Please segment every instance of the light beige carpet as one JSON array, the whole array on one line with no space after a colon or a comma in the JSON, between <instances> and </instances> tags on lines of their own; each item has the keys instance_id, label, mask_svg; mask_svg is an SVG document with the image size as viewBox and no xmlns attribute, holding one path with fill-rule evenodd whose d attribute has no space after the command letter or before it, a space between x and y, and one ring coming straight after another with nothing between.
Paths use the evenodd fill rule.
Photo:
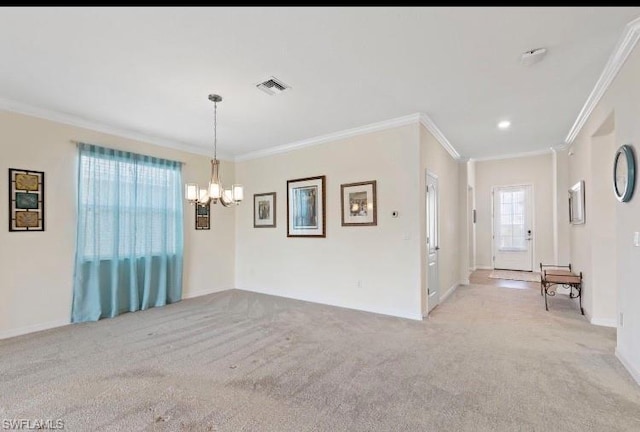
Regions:
<instances>
[{"instance_id":1,"label":"light beige carpet","mask_svg":"<svg viewBox=\"0 0 640 432\"><path fill-rule=\"evenodd\" d=\"M298 431L475 431L529 431L606 432L640 430L640 388L614 356L615 329L592 326L581 316L572 300L555 298L553 307L548 313L537 290L505 290L497 286L461 286L423 322L402 319L233 290L95 323L80 324L0 341L0 419L63 419L67 431Z\"/></svg>"},{"instance_id":2,"label":"light beige carpet","mask_svg":"<svg viewBox=\"0 0 640 432\"><path fill-rule=\"evenodd\" d=\"M489 274L489 278L500 279L515 280L531 282L540 282L540 273L536 272L517 271L509 270L494 270Z\"/></svg>"}]
</instances>

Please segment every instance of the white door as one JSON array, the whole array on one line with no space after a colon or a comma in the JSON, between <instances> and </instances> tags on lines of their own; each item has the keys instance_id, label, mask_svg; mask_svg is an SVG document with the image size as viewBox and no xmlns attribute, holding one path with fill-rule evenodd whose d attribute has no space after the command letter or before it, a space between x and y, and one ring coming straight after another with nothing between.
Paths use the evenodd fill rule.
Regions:
<instances>
[{"instance_id":1,"label":"white door","mask_svg":"<svg viewBox=\"0 0 640 432\"><path fill-rule=\"evenodd\" d=\"M494 268L501 269L533 271L533 232L532 201L532 185L519 185L515 186L493 187L493 254Z\"/></svg>"},{"instance_id":2,"label":"white door","mask_svg":"<svg viewBox=\"0 0 640 432\"><path fill-rule=\"evenodd\" d=\"M438 229L438 178L428 172L426 180L426 218L428 274L427 283L428 307L428 311L431 311L439 302L440 287L439 286L438 259L439 242Z\"/></svg>"}]
</instances>

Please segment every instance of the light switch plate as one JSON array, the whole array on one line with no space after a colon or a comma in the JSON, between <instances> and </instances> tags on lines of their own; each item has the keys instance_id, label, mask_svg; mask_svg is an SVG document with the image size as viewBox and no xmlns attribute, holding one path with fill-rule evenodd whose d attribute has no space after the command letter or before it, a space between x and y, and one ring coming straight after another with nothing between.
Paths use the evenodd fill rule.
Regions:
<instances>
[{"instance_id":1,"label":"light switch plate","mask_svg":"<svg viewBox=\"0 0 640 432\"><path fill-rule=\"evenodd\" d=\"M640 232L635 232L634 235L634 246L636 247L640 247Z\"/></svg>"}]
</instances>

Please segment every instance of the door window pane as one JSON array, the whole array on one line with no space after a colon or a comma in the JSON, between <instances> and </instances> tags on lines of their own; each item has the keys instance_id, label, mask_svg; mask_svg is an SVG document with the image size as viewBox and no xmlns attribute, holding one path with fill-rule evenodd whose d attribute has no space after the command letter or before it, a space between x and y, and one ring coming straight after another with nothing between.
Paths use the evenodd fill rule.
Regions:
<instances>
[{"instance_id":1,"label":"door window pane","mask_svg":"<svg viewBox=\"0 0 640 432\"><path fill-rule=\"evenodd\" d=\"M525 205L525 192L523 188L518 189L500 190L498 195L499 203L499 228L498 233L500 250L526 250Z\"/></svg>"}]
</instances>

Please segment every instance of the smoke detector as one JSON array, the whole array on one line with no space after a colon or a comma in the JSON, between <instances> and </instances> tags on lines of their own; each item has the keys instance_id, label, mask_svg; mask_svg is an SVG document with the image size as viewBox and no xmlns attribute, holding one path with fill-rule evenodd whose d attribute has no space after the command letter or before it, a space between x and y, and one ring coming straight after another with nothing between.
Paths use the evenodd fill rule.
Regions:
<instances>
[{"instance_id":1,"label":"smoke detector","mask_svg":"<svg viewBox=\"0 0 640 432\"><path fill-rule=\"evenodd\" d=\"M291 88L291 87L273 76L255 85L257 88L270 95L275 95L280 94L286 91Z\"/></svg>"},{"instance_id":2,"label":"smoke detector","mask_svg":"<svg viewBox=\"0 0 640 432\"><path fill-rule=\"evenodd\" d=\"M539 62L543 59L547 51L546 48L538 48L536 49L529 50L521 54L521 64L527 67Z\"/></svg>"}]
</instances>

